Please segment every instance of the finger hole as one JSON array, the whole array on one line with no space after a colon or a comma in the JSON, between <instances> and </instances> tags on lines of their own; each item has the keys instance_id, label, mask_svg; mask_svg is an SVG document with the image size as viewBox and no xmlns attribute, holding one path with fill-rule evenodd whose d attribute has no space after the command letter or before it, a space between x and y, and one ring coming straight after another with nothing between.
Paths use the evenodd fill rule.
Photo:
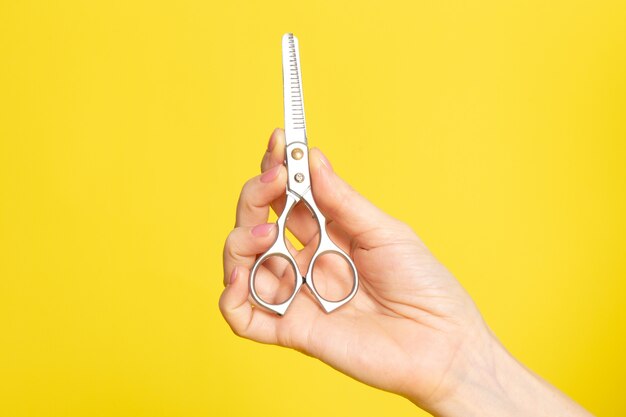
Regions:
<instances>
[{"instance_id":1,"label":"finger hole","mask_svg":"<svg viewBox=\"0 0 626 417\"><path fill-rule=\"evenodd\" d=\"M290 261L285 257L278 255L273 255L268 257L261 263L254 281L254 290L260 299L265 303L274 305L283 303L289 299L293 293L296 285L296 272ZM281 271L277 276L270 270Z\"/></svg>"},{"instance_id":2,"label":"finger hole","mask_svg":"<svg viewBox=\"0 0 626 417\"><path fill-rule=\"evenodd\" d=\"M312 273L313 286L320 296L328 301L340 301L349 296L353 289L355 278L351 265L344 256L334 252L327 252L318 256L313 266Z\"/></svg>"}]
</instances>

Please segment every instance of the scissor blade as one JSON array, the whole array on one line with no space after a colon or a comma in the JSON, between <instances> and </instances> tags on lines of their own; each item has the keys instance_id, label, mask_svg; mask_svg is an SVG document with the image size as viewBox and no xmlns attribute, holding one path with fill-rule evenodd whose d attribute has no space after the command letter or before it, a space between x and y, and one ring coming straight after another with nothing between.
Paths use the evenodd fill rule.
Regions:
<instances>
[{"instance_id":1,"label":"scissor blade","mask_svg":"<svg viewBox=\"0 0 626 417\"><path fill-rule=\"evenodd\" d=\"M283 36L282 41L283 80L285 131L287 145L296 142L301 142L306 144L306 127L302 88L299 48L298 40L292 33L288 33Z\"/></svg>"}]
</instances>

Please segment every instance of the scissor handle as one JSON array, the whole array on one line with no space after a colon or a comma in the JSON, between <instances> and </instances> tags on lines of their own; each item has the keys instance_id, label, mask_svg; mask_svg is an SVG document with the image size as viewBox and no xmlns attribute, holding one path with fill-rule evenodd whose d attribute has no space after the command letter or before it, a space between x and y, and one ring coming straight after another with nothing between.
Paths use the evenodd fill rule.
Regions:
<instances>
[{"instance_id":1,"label":"scissor handle","mask_svg":"<svg viewBox=\"0 0 626 417\"><path fill-rule=\"evenodd\" d=\"M356 267L350 257L329 238L326 228L326 220L316 204L309 189L302 198L288 191L285 207L277 221L278 232L276 240L268 250L257 259L251 271L249 284L252 297L258 304L280 315L284 314L301 288L303 283L307 285L312 294L327 313L334 311L352 299L358 290L358 273ZM299 201L303 201L313 213L318 222L319 230L319 241L318 246L310 261L308 270L305 277L301 276L297 263L287 248L285 242L286 220L293 206ZM333 301L323 298L316 289L313 280L313 269L318 257L328 253L334 253L343 257L350 267L353 275L353 285L349 294L341 300ZM255 286L256 275L261 264L272 256L279 256L288 261L293 270L295 277L295 285L292 293L287 300L278 304L268 303L261 298L256 291Z\"/></svg>"},{"instance_id":2,"label":"scissor handle","mask_svg":"<svg viewBox=\"0 0 626 417\"><path fill-rule=\"evenodd\" d=\"M314 200L313 196L309 190L303 198L308 207L312 210L318 222L319 230L319 241L318 246L310 261L304 282L325 311L329 313L335 310L350 301L355 295L358 289L359 283L358 273L355 265L350 256L331 240L327 232L326 225L326 219L317 206ZM315 287L315 282L313 278L313 273L315 264L320 256L333 253L342 257L351 268L353 279L353 284L349 293L342 299L335 301L328 300L321 296Z\"/></svg>"},{"instance_id":3,"label":"scissor handle","mask_svg":"<svg viewBox=\"0 0 626 417\"><path fill-rule=\"evenodd\" d=\"M299 291L304 281L304 279L300 273L297 263L287 248L285 241L286 222L289 212L298 200L288 191L285 207L283 211L276 222L278 231L276 240L268 250L257 259L251 271L249 283L250 293L255 301L260 305L280 315L283 315ZM285 259L293 270L295 278L295 284L293 292L288 299L281 303L277 304L268 303L261 298L256 291L255 286L256 277L258 270L262 263L272 256L278 256Z\"/></svg>"}]
</instances>

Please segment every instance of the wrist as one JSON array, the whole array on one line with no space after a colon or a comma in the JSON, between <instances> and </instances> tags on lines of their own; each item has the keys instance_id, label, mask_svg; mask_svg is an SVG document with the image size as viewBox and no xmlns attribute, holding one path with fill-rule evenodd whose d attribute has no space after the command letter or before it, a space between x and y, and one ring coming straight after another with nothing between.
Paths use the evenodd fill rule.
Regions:
<instances>
[{"instance_id":1,"label":"wrist","mask_svg":"<svg viewBox=\"0 0 626 417\"><path fill-rule=\"evenodd\" d=\"M515 378L525 377L521 367L504 348L489 329L484 325L483 330L474 334L459 352L456 362L451 368L447 376L451 388L438 398L434 398L428 409L435 415L442 417L454 417L461 416L465 417L482 416L480 417L522 415L515 402L511 397L507 387L506 379L515 375Z\"/></svg>"},{"instance_id":2,"label":"wrist","mask_svg":"<svg viewBox=\"0 0 626 417\"><path fill-rule=\"evenodd\" d=\"M427 410L439 417L496 417L509 416L566 417L591 416L588 412L572 400L517 361L504 347L483 322L484 331L478 333L463 349L459 356L456 366L451 368L449 375L451 389L447 390L445 397L434 398Z\"/></svg>"}]
</instances>

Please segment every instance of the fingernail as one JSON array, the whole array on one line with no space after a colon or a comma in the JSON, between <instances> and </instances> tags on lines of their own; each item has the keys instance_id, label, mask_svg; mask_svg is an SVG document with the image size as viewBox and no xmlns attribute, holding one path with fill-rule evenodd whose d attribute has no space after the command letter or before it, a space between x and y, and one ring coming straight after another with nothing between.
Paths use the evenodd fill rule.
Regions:
<instances>
[{"instance_id":1,"label":"fingernail","mask_svg":"<svg viewBox=\"0 0 626 417\"><path fill-rule=\"evenodd\" d=\"M273 149L276 143L275 135L276 135L279 128L275 128L270 137L267 148L267 152L271 152Z\"/></svg>"},{"instance_id":2,"label":"fingernail","mask_svg":"<svg viewBox=\"0 0 626 417\"><path fill-rule=\"evenodd\" d=\"M333 170L332 166L329 161L326 157L321 150L318 149L318 150L320 154L320 160L324 166L328 168L330 171L334 171Z\"/></svg>"},{"instance_id":3,"label":"fingernail","mask_svg":"<svg viewBox=\"0 0 626 417\"><path fill-rule=\"evenodd\" d=\"M229 281L229 285L232 285L235 281L237 277L238 267L235 267L231 273Z\"/></svg>"},{"instance_id":4,"label":"fingernail","mask_svg":"<svg viewBox=\"0 0 626 417\"><path fill-rule=\"evenodd\" d=\"M271 182L277 177L279 172L280 172L281 165L277 165L263 173L260 178L261 182L267 183Z\"/></svg>"},{"instance_id":5,"label":"fingernail","mask_svg":"<svg viewBox=\"0 0 626 417\"><path fill-rule=\"evenodd\" d=\"M253 236L258 237L260 237L268 235L270 231L274 228L274 223L268 223L264 224L261 224L256 226L252 228L251 232Z\"/></svg>"}]
</instances>

